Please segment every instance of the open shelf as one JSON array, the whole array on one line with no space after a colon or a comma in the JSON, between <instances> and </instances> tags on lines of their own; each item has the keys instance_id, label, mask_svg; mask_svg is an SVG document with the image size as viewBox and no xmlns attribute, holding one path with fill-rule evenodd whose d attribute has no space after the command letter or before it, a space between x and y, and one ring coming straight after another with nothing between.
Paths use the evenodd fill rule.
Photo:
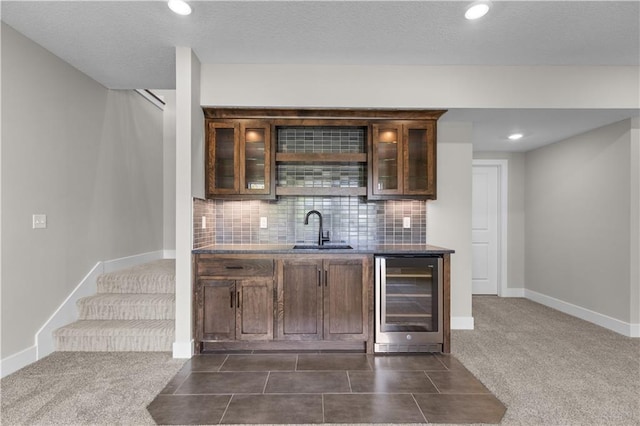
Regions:
<instances>
[{"instance_id":1,"label":"open shelf","mask_svg":"<svg viewBox=\"0 0 640 426\"><path fill-rule=\"evenodd\" d=\"M305 196L366 196L367 191L366 187L296 187L278 186L276 189L276 195Z\"/></svg>"},{"instance_id":2,"label":"open shelf","mask_svg":"<svg viewBox=\"0 0 640 426\"><path fill-rule=\"evenodd\" d=\"M341 163L345 162L366 163L367 161L367 157L366 153L288 153L280 152L276 154L276 162L282 162L329 163Z\"/></svg>"}]
</instances>

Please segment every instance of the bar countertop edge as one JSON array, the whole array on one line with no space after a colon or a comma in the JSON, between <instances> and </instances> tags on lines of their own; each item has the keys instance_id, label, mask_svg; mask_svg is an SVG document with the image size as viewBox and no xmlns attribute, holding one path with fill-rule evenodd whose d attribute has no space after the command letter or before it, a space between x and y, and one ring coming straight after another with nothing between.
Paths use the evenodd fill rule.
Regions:
<instances>
[{"instance_id":1,"label":"bar countertop edge","mask_svg":"<svg viewBox=\"0 0 640 426\"><path fill-rule=\"evenodd\" d=\"M362 246L355 246L351 249L293 249L294 244L214 244L191 250L193 254L238 254L242 253L265 254L314 254L318 253L331 254L378 254L382 255L386 254L405 255L439 255L456 253L454 250L426 244L390 244Z\"/></svg>"}]
</instances>

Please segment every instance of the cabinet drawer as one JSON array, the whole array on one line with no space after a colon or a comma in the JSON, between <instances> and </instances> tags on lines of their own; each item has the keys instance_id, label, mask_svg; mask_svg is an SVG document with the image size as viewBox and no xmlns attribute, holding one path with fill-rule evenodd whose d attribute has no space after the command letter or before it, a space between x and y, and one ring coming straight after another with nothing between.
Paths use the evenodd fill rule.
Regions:
<instances>
[{"instance_id":1,"label":"cabinet drawer","mask_svg":"<svg viewBox=\"0 0 640 426\"><path fill-rule=\"evenodd\" d=\"M201 257L197 263L197 272L198 276L205 276L228 277L232 278L237 277L269 277L273 276L274 268L274 263L272 259L252 259L222 258L218 257L214 258L209 258Z\"/></svg>"}]
</instances>

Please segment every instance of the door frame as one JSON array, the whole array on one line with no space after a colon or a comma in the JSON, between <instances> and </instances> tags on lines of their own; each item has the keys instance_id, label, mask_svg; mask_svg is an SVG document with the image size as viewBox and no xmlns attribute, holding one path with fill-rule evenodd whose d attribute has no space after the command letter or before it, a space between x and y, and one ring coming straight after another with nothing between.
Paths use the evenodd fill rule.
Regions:
<instances>
[{"instance_id":1,"label":"door frame","mask_svg":"<svg viewBox=\"0 0 640 426\"><path fill-rule=\"evenodd\" d=\"M504 159L472 159L472 167L492 167L497 168L498 174L498 235L497 272L498 278L497 289L499 297L508 297L507 276L508 266L508 199L508 160Z\"/></svg>"}]
</instances>

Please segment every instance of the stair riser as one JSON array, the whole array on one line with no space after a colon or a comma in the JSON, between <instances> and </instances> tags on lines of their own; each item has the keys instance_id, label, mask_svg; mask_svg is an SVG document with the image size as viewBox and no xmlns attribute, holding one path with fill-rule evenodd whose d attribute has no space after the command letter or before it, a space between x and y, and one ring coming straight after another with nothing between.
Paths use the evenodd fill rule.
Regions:
<instances>
[{"instance_id":1,"label":"stair riser","mask_svg":"<svg viewBox=\"0 0 640 426\"><path fill-rule=\"evenodd\" d=\"M129 320L164 319L171 320L175 319L175 308L173 304L169 306L156 305L150 306L142 306L138 305L132 306L83 306L79 307L79 319L84 320Z\"/></svg>"},{"instance_id":2,"label":"stair riser","mask_svg":"<svg viewBox=\"0 0 640 426\"><path fill-rule=\"evenodd\" d=\"M103 351L107 352L112 351L138 351L142 352L171 351L174 339L173 336L120 336L116 337L110 336L63 336L61 337L56 337L56 347L58 351Z\"/></svg>"},{"instance_id":3,"label":"stair riser","mask_svg":"<svg viewBox=\"0 0 640 426\"><path fill-rule=\"evenodd\" d=\"M159 282L161 283L153 282L123 282L119 281L115 282L111 281L106 281L104 282L98 282L97 287L98 293L123 293L127 294L138 293L155 293L170 294L175 293L175 282Z\"/></svg>"}]
</instances>

